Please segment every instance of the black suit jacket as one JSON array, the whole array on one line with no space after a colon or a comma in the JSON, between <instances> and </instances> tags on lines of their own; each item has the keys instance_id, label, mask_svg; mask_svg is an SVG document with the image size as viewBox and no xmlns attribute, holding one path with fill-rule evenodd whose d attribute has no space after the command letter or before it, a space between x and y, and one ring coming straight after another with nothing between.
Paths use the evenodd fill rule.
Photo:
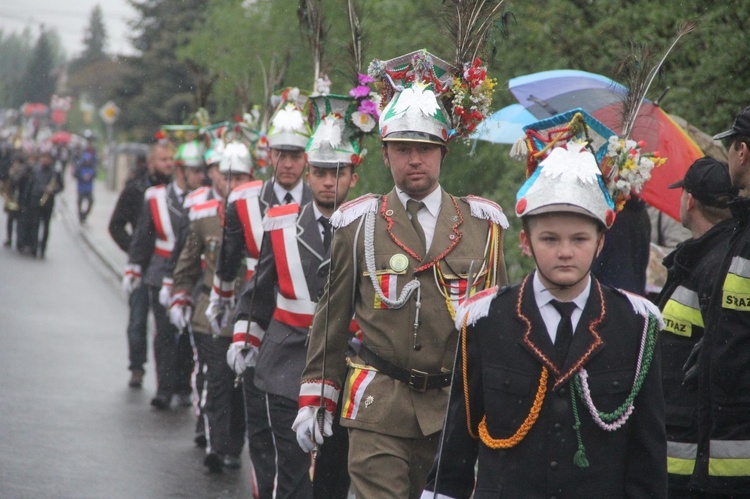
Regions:
<instances>
[{"instance_id":1,"label":"black suit jacket","mask_svg":"<svg viewBox=\"0 0 750 499\"><path fill-rule=\"evenodd\" d=\"M575 405L580 421L580 436L590 465L584 469L573 464L579 446L574 428L575 421L570 382L581 367L586 369L593 402L600 411L611 412L625 403L633 385L645 318L635 313L627 296L592 279L591 293L575 332L568 356L563 367L554 363L554 349L535 301L531 276L523 284L501 291L491 305L489 314L466 331L466 357L459 360L454 381L437 489L449 497L470 497L474 484L474 466L477 455L479 460L475 498L655 498L666 497L667 487L664 411L658 350L634 403L635 409L625 424L617 431L605 431L596 424L586 406L576 396ZM481 418L486 416L486 429L494 439L508 439L516 433L529 415L539 388L543 365L549 372L543 403L538 418L525 436L515 446L494 450L468 434L464 385L467 381L471 430L475 435ZM433 467L427 489L434 490L436 471Z\"/></svg>"},{"instance_id":2,"label":"black suit jacket","mask_svg":"<svg viewBox=\"0 0 750 499\"><path fill-rule=\"evenodd\" d=\"M236 208L236 202L232 202L227 206L222 248L217 266L216 275L223 281L234 281L243 259L247 255L243 226ZM261 214L265 215L268 208L281 204L277 197L273 188L274 180L268 180L264 184L258 199L260 206ZM312 202L312 195L309 186L303 182L303 193L300 207Z\"/></svg>"},{"instance_id":3,"label":"black suit jacket","mask_svg":"<svg viewBox=\"0 0 750 499\"><path fill-rule=\"evenodd\" d=\"M266 332L261 345L256 367L254 381L257 387L265 392L283 396L296 402L299 395L300 380L306 361L308 328L294 327L280 322L273 318L276 306L278 275L269 232L264 233L264 250L257 268L257 279L254 287L250 286L244 290L238 306L237 315L244 318L250 315ZM324 250L318 222L315 218L312 202L302 207L297 220L297 242L303 271L311 300L317 301L322 293L326 282L330 257ZM248 309L252 302L252 310ZM254 292L255 298L251 298Z\"/></svg>"}]
</instances>

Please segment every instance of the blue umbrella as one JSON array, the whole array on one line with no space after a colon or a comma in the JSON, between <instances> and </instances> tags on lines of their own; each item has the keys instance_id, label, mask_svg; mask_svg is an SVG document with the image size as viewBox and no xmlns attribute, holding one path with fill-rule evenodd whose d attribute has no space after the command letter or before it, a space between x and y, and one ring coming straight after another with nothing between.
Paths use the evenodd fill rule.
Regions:
<instances>
[{"instance_id":1,"label":"blue umbrella","mask_svg":"<svg viewBox=\"0 0 750 499\"><path fill-rule=\"evenodd\" d=\"M523 127L531 123L538 121L538 119L520 104L512 104L490 115L478 125L476 130L470 137L470 139L487 141L497 143L513 144L520 138L524 137L525 133Z\"/></svg>"}]
</instances>

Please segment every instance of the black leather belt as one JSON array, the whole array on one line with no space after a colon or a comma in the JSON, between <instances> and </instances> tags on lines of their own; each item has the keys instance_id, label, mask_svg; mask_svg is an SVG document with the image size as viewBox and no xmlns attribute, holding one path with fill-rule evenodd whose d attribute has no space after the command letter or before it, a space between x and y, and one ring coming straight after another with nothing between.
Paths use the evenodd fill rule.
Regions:
<instances>
[{"instance_id":1,"label":"black leather belt","mask_svg":"<svg viewBox=\"0 0 750 499\"><path fill-rule=\"evenodd\" d=\"M396 365L376 354L365 345L363 343L360 348L359 355L367 364L375 368L380 372L392 378L407 384L412 390L423 392L429 389L446 387L450 385L451 381L452 373L432 374L414 369L410 370L404 368Z\"/></svg>"}]
</instances>

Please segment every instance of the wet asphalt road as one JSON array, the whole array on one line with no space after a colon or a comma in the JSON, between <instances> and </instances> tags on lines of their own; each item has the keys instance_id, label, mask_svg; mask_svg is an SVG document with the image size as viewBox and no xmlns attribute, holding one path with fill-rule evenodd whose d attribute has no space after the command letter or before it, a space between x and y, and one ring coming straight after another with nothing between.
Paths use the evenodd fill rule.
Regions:
<instances>
[{"instance_id":1,"label":"wet asphalt road","mask_svg":"<svg viewBox=\"0 0 750 499\"><path fill-rule=\"evenodd\" d=\"M228 498L251 497L249 462L245 447L242 469L217 475L209 474L203 465L204 451L193 444L194 415L189 407L157 412L148 404L155 391L153 362L150 350L146 382L142 390L128 388L126 325L127 303L117 281L81 241L74 223L57 216L53 223L47 259L39 260L23 256L14 250L0 247L0 498ZM6 217L0 216L3 232Z\"/></svg>"}]
</instances>

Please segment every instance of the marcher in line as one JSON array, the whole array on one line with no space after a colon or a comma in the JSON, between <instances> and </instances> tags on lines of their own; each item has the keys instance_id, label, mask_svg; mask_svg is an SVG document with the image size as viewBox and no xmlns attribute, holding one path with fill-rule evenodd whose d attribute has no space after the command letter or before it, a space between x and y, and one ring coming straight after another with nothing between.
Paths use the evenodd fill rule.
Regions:
<instances>
[{"instance_id":1,"label":"marcher in line","mask_svg":"<svg viewBox=\"0 0 750 499\"><path fill-rule=\"evenodd\" d=\"M226 216L222 247L212 288L209 305L206 312L214 332L231 323L230 316L236 303L233 277L239 270L244 259L247 271L247 286L251 285L260 253L263 231L261 221L268 209L274 206L290 204L308 204L312 198L310 189L303 179L306 165L305 147L309 139L310 132L303 109L304 105L298 88L283 91L283 97L272 117L267 137L273 177L265 182L255 181L244 184L235 189L229 199ZM276 489L278 472L273 437L270 425L265 394L256 387L254 382L255 368L249 368L242 375L246 408L247 435L254 476L260 497L271 497Z\"/></svg>"},{"instance_id":2,"label":"marcher in line","mask_svg":"<svg viewBox=\"0 0 750 499\"><path fill-rule=\"evenodd\" d=\"M461 329L460 353L455 372L442 452L438 455L423 498L466 498L471 496L501 498L665 498L667 493L666 450L663 401L657 339L661 318L658 309L644 298L601 284L591 273L591 267L604 242L605 232L614 219L614 204L606 187L594 155L581 143L569 142L566 147L556 147L537 167L517 195L516 213L522 221L521 243L525 253L533 256L537 269L515 286L487 290L471 298L456 314L456 326Z\"/></svg>"},{"instance_id":3,"label":"marcher in line","mask_svg":"<svg viewBox=\"0 0 750 499\"><path fill-rule=\"evenodd\" d=\"M299 447L292 426L298 411L299 381L305 365L309 329L316 304L326 283L330 261L331 226L329 221L335 207L340 206L359 178L352 160L360 158L361 151L355 138L356 129L344 117L353 100L348 97L323 95L310 98L318 116L327 118L320 120L307 146L308 171L305 177L312 192L313 201L302 206L291 204L272 208L265 212L263 250L252 286L244 290L236 312L235 335L228 357L230 363L240 375L249 367L255 367L254 384L265 394L278 462L277 498L307 498L313 495L314 485L310 478L310 455ZM316 497L347 498L349 483L346 469L345 446L341 455L331 452L320 453L315 462ZM318 474L326 473L327 460L337 460L336 474L321 478ZM336 431L343 434L346 430L337 425Z\"/></svg>"},{"instance_id":4,"label":"marcher in line","mask_svg":"<svg viewBox=\"0 0 750 499\"><path fill-rule=\"evenodd\" d=\"M379 116L384 166L390 170L395 186L387 196L369 194L343 205L331 219L336 231L331 254L332 269L330 285L319 301L310 334L310 344L300 390L298 415L294 425L300 445L309 452L331 435L334 412L341 411L341 425L349 429L349 472L354 493L359 497L419 497L437 448L447 401L457 335L451 318L456 306L465 296L469 279L480 289L506 283L501 232L508 222L498 205L478 197L456 198L443 190L438 179L446 156L451 118L440 101L441 89L448 88L438 75L452 80L456 68L421 50L381 64L402 88L396 91ZM347 360L346 353L350 337L349 326L353 315L364 335L358 356ZM324 410L322 429L316 411ZM337 406L342 391L343 407ZM391 80L382 74L383 84Z\"/></svg>"},{"instance_id":5,"label":"marcher in line","mask_svg":"<svg viewBox=\"0 0 750 499\"><path fill-rule=\"evenodd\" d=\"M197 385L198 391L202 395L200 417L206 441L206 454L204 462L211 472L220 472L225 468L239 468L245 433L244 403L241 387L235 386L235 375L226 362L226 352L231 341L232 331L231 327L224 328L219 335L214 335L205 313L216 264L221 247L224 200L232 189L252 179L252 167L250 153L246 145L239 142L231 142L219 152L222 160L218 163L211 161L211 149L207 155L208 174L212 181L212 194L208 200L191 206L188 213L189 225L186 231L185 240L173 273L174 282L170 310L170 321L185 334L191 334L197 351L197 361L204 367L203 382ZM245 274L241 272L236 281L236 287L244 282Z\"/></svg>"},{"instance_id":6,"label":"marcher in line","mask_svg":"<svg viewBox=\"0 0 750 499\"><path fill-rule=\"evenodd\" d=\"M173 397L177 397L177 403L184 406L190 406L191 385L190 380L193 367L193 350L187 335L179 335L175 327L170 323L167 311L158 298L164 274L179 236L179 229L186 214L182 204L189 190L184 165L170 160L162 163L166 173L172 173L170 184L151 187L145 191L142 212L128 251L128 263L123 278L123 288L128 294L143 284L149 288L149 303L155 319L156 329L154 340L154 352L157 376L157 392L150 404L157 409L169 409Z\"/></svg>"},{"instance_id":7,"label":"marcher in line","mask_svg":"<svg viewBox=\"0 0 750 499\"><path fill-rule=\"evenodd\" d=\"M126 184L119 196L109 222L108 229L111 236L120 249L127 252L141 215L145 191L150 187L170 183L172 158L169 148L161 144L155 144L150 147L146 158L145 169L137 173ZM128 296L129 312L127 329L129 369L132 373L128 383L131 388L141 388L145 372L144 367L147 361L148 340L147 336L148 317L150 309L147 286L138 286Z\"/></svg>"}]
</instances>

